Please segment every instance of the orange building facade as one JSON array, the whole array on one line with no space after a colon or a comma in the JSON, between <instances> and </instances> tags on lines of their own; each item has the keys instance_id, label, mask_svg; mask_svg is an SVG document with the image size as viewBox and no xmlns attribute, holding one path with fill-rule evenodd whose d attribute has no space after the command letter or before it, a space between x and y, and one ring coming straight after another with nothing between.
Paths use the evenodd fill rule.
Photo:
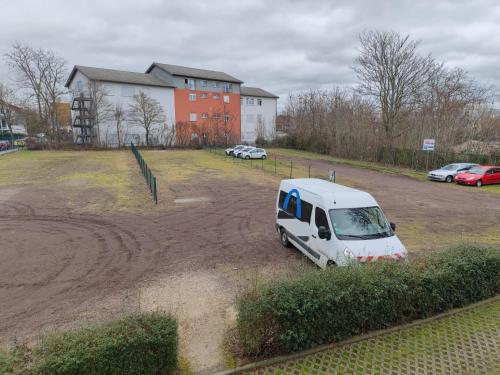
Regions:
<instances>
[{"instance_id":1,"label":"orange building facade","mask_svg":"<svg viewBox=\"0 0 500 375\"><path fill-rule=\"evenodd\" d=\"M176 145L183 146L197 144L213 144L224 145L237 143L241 142L241 113L240 90L242 81L228 74L223 72L192 68L174 65L158 63L153 63L146 72L170 84L174 89L176 140Z\"/></svg>"},{"instance_id":2,"label":"orange building facade","mask_svg":"<svg viewBox=\"0 0 500 375\"><path fill-rule=\"evenodd\" d=\"M177 135L176 140L178 145L184 145L195 141L207 144L230 144L239 142L241 138L241 120L240 97L240 93L235 93L201 90L193 90L181 88L175 88L174 92L175 104L176 132Z\"/></svg>"}]
</instances>

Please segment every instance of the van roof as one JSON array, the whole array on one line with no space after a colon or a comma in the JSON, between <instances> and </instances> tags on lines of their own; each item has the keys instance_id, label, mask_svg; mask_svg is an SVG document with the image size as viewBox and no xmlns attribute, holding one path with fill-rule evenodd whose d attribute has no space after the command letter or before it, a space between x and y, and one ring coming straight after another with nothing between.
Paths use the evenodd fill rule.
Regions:
<instances>
[{"instance_id":1,"label":"van roof","mask_svg":"<svg viewBox=\"0 0 500 375\"><path fill-rule=\"evenodd\" d=\"M310 178L306 178L302 179L291 179L283 180L282 184L291 188L297 188L322 197L324 198L325 203L328 207L324 208L350 208L365 207L378 206L377 202L369 193L320 179Z\"/></svg>"}]
</instances>

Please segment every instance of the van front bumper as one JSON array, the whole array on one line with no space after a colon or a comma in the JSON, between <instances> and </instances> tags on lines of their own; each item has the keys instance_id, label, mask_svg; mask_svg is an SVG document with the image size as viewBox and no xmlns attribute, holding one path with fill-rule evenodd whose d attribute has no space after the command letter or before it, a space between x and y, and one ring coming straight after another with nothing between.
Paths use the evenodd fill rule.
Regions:
<instances>
[{"instance_id":1,"label":"van front bumper","mask_svg":"<svg viewBox=\"0 0 500 375\"><path fill-rule=\"evenodd\" d=\"M407 258L407 253L395 253L390 255L372 256L358 256L357 255L356 260L361 263L367 263L385 260L399 261L406 260Z\"/></svg>"}]
</instances>

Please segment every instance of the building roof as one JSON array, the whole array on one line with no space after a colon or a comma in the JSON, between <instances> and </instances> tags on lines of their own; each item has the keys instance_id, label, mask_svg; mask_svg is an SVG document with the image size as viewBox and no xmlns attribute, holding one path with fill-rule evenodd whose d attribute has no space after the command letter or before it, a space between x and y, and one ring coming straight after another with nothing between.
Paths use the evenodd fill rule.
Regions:
<instances>
[{"instance_id":1,"label":"building roof","mask_svg":"<svg viewBox=\"0 0 500 375\"><path fill-rule=\"evenodd\" d=\"M271 93L260 88L244 86L240 86L240 94L244 96L267 97L270 98L279 98L279 97Z\"/></svg>"},{"instance_id":2,"label":"building roof","mask_svg":"<svg viewBox=\"0 0 500 375\"><path fill-rule=\"evenodd\" d=\"M77 70L83 74L90 80L109 82L126 83L130 84L165 87L174 87L173 84L168 83L152 75L143 73L100 68L75 65L65 85L68 88Z\"/></svg>"},{"instance_id":3,"label":"building roof","mask_svg":"<svg viewBox=\"0 0 500 375\"><path fill-rule=\"evenodd\" d=\"M155 66L161 69L174 76L182 76L195 78L199 78L211 80L222 81L236 83L242 83L244 82L226 73L218 71L209 70L193 68L175 65L159 63L154 62L148 69L145 73L149 73Z\"/></svg>"}]
</instances>

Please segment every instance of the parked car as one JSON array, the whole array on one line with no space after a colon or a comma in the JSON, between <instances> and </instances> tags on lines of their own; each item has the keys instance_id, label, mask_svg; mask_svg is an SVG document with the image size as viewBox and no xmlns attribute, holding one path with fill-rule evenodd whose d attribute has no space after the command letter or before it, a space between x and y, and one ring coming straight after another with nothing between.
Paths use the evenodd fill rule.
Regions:
<instances>
[{"instance_id":1,"label":"parked car","mask_svg":"<svg viewBox=\"0 0 500 375\"><path fill-rule=\"evenodd\" d=\"M319 179L291 179L281 181L276 202L276 228L279 234L282 245L286 247L292 244L316 264L322 268L332 265L344 266L354 262L371 262L385 259L396 260L402 260L407 258L407 250L395 234L396 224L388 222L377 202L369 193Z\"/></svg>"},{"instance_id":2,"label":"parked car","mask_svg":"<svg viewBox=\"0 0 500 375\"><path fill-rule=\"evenodd\" d=\"M428 174L428 179L436 181L442 181L450 183L453 182L455 175L462 172L469 170L473 167L479 164L467 163L452 163L454 164L449 164L439 169L430 171Z\"/></svg>"},{"instance_id":3,"label":"parked car","mask_svg":"<svg viewBox=\"0 0 500 375\"><path fill-rule=\"evenodd\" d=\"M5 151L9 149L10 147L10 142L7 140L4 140L0 141L0 151Z\"/></svg>"},{"instance_id":4,"label":"parked car","mask_svg":"<svg viewBox=\"0 0 500 375\"><path fill-rule=\"evenodd\" d=\"M26 138L21 138L23 139L18 139L14 141L14 145L17 147L22 147L26 146Z\"/></svg>"},{"instance_id":5,"label":"parked car","mask_svg":"<svg viewBox=\"0 0 500 375\"><path fill-rule=\"evenodd\" d=\"M242 149L246 147L245 145L236 145L236 146L229 148L228 147L225 151L225 155L227 156L229 156L233 155L234 151Z\"/></svg>"},{"instance_id":6,"label":"parked car","mask_svg":"<svg viewBox=\"0 0 500 375\"><path fill-rule=\"evenodd\" d=\"M500 184L500 166L476 166L465 172L455 175L455 182L459 184L472 185L479 187L483 185L492 184Z\"/></svg>"},{"instance_id":7,"label":"parked car","mask_svg":"<svg viewBox=\"0 0 500 375\"><path fill-rule=\"evenodd\" d=\"M244 159L265 159L267 158L267 154L265 150L260 148L256 148L251 150L242 152L240 157Z\"/></svg>"},{"instance_id":8,"label":"parked car","mask_svg":"<svg viewBox=\"0 0 500 375\"><path fill-rule=\"evenodd\" d=\"M249 151L256 148L252 146L247 146L245 147L234 151L233 154L234 157L241 157L241 154L246 151Z\"/></svg>"}]
</instances>

